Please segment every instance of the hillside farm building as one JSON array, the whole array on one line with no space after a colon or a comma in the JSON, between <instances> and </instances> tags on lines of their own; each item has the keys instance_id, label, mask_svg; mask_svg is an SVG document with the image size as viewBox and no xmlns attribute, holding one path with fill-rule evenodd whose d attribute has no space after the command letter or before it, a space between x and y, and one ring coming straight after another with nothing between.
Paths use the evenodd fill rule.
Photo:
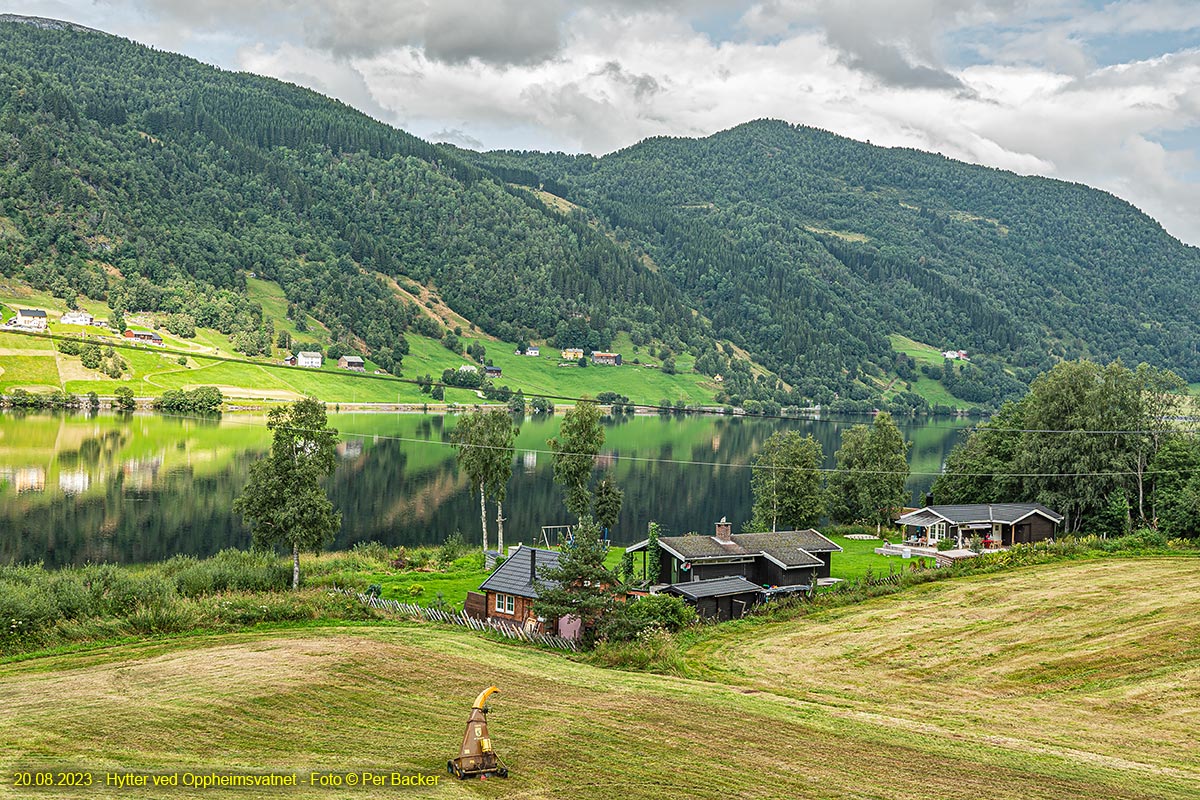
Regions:
<instances>
[{"instance_id":1,"label":"hillside farm building","mask_svg":"<svg viewBox=\"0 0 1200 800\"><path fill-rule=\"evenodd\" d=\"M45 310L35 309L26 309L22 308L17 310L17 314L15 318L15 323L16 327L26 330L36 330L34 331L46 330L47 326L47 316Z\"/></svg>"},{"instance_id":2,"label":"hillside farm building","mask_svg":"<svg viewBox=\"0 0 1200 800\"><path fill-rule=\"evenodd\" d=\"M162 338L158 333L151 331L144 331L127 329L124 333L125 338L130 338L139 341L161 346L164 344Z\"/></svg>"},{"instance_id":3,"label":"hillside farm building","mask_svg":"<svg viewBox=\"0 0 1200 800\"><path fill-rule=\"evenodd\" d=\"M309 351L301 351L296 354L295 359L295 364L300 367L321 368L323 361L322 353Z\"/></svg>"},{"instance_id":4,"label":"hillside farm building","mask_svg":"<svg viewBox=\"0 0 1200 800\"><path fill-rule=\"evenodd\" d=\"M62 315L59 321L60 324L69 325L84 325L82 326L92 325L94 320L93 315L85 311L68 311Z\"/></svg>"}]
</instances>

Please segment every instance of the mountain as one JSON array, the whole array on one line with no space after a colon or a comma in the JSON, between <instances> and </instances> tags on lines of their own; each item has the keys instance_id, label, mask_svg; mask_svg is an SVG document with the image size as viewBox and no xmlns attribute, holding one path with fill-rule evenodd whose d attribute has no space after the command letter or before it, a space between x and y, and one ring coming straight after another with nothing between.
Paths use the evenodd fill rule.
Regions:
<instances>
[{"instance_id":1,"label":"mountain","mask_svg":"<svg viewBox=\"0 0 1200 800\"><path fill-rule=\"evenodd\" d=\"M333 338L358 348L390 369L403 360L407 330L440 337L444 331L421 306L443 301L480 328L506 340L550 339L602 349L622 330L641 343L657 342L676 351L710 348L707 326L670 282L583 220L563 217L530 195L416 137L382 124L339 102L279 81L219 69L67 23L10 16L0 21L0 273L66 299L85 294L128 312L164 312L184 317L177 327L200 326L229 333L240 351L269 354L273 332L260 307L246 296L247 275L278 282L286 294L289 314L302 330L312 318L327 326Z\"/></svg>"},{"instance_id":2,"label":"mountain","mask_svg":"<svg viewBox=\"0 0 1200 800\"><path fill-rule=\"evenodd\" d=\"M665 366L689 351L699 372L722 378L719 402L921 409L933 403L994 406L1060 359L1084 356L1167 366L1200 381L1200 252L1173 239L1157 223L1116 197L1084 186L979 167L912 150L880 148L810 128L762 119L702 139L654 138L601 158L524 152L477 153L425 142L319 94L280 81L222 70L66 22L0 16L0 275L69 300L84 294L125 312L158 312L180 331L213 327L245 353L270 355L274 323L246 289L249 276L279 284L294 328L325 327L330 340L359 350L389 370L403 364L409 333L441 337L446 327L427 309L449 307L472 325L506 341L603 348L619 338ZM972 360L941 363L941 349L968 350Z\"/></svg>"},{"instance_id":3,"label":"mountain","mask_svg":"<svg viewBox=\"0 0 1200 800\"><path fill-rule=\"evenodd\" d=\"M1200 380L1200 291L1200 251L1171 237L1155 221L1111 194L1080 185L956 162L936 154L878 147L807 127L762 119L701 139L657 137L604 157L512 152L461 155L507 180L537 186L592 211L615 235L645 249L665 276L711 321L716 336L729 338L813 398L827 400L831 391L862 393L853 378L912 373L915 366L893 349L896 335L973 354L948 377L951 391L965 399L993 402L1062 358L1085 357L1149 363L1175 369L1192 381Z\"/></svg>"}]
</instances>

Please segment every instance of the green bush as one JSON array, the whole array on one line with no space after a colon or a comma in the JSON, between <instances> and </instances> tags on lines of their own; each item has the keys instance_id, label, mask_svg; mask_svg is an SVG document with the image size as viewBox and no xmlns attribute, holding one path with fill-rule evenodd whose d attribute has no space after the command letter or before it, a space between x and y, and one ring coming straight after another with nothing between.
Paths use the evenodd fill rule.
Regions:
<instances>
[{"instance_id":1,"label":"green bush","mask_svg":"<svg viewBox=\"0 0 1200 800\"><path fill-rule=\"evenodd\" d=\"M697 617L695 610L680 598L673 595L657 594L639 598L631 598L617 605L601 624L597 634L599 638L611 641L630 641L644 635L646 631L653 629L676 632L696 621Z\"/></svg>"},{"instance_id":2,"label":"green bush","mask_svg":"<svg viewBox=\"0 0 1200 800\"><path fill-rule=\"evenodd\" d=\"M390 564L393 558L393 553L392 549L376 541L356 543L352 548L351 552L364 558L379 562L383 564Z\"/></svg>"},{"instance_id":3,"label":"green bush","mask_svg":"<svg viewBox=\"0 0 1200 800\"><path fill-rule=\"evenodd\" d=\"M291 584L291 568L269 552L227 549L206 560L184 563L176 572L174 578L179 594L185 597L197 597L203 595L229 591L278 591L287 589ZM173 560L167 564L173 569L177 563Z\"/></svg>"},{"instance_id":4,"label":"green bush","mask_svg":"<svg viewBox=\"0 0 1200 800\"><path fill-rule=\"evenodd\" d=\"M468 550L468 546L461 532L456 530L453 534L448 535L439 549L438 556L438 562L443 565L447 566L451 564L458 558L466 554Z\"/></svg>"},{"instance_id":5,"label":"green bush","mask_svg":"<svg viewBox=\"0 0 1200 800\"><path fill-rule=\"evenodd\" d=\"M141 605L128 615L125 622L130 632L142 635L177 633L194 629L199 619L199 614L194 606L175 598L171 598L164 601Z\"/></svg>"}]
</instances>

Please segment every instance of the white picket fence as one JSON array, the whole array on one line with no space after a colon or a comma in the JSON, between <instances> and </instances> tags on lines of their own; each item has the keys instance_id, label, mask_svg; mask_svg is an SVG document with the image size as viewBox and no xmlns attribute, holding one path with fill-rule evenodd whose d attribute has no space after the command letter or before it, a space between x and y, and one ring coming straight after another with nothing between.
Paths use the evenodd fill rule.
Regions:
<instances>
[{"instance_id":1,"label":"white picket fence","mask_svg":"<svg viewBox=\"0 0 1200 800\"><path fill-rule=\"evenodd\" d=\"M575 640L564 637L530 631L522 627L495 620L482 620L468 616L463 612L453 612L377 597L363 593L356 593L346 590L338 590L345 594L354 595L360 603L374 609L411 618L460 626L483 632L491 631L507 638L520 640L553 648L578 652L579 648Z\"/></svg>"}]
</instances>

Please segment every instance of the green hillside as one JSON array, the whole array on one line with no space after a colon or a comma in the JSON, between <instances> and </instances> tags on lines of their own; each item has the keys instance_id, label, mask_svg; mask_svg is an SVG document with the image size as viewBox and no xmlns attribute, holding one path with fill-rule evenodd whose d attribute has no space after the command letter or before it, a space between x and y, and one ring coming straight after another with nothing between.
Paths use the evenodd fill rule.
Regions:
<instances>
[{"instance_id":1,"label":"green hillside","mask_svg":"<svg viewBox=\"0 0 1200 800\"><path fill-rule=\"evenodd\" d=\"M951 383L957 403L993 405L1059 359L1083 357L1167 366L1194 380L1200 376L1200 295L1193 290L1200 273L1200 251L1171 237L1154 221L1117 197L1088 187L965 164L931 153L878 147L810 128L762 119L700 139L656 137L603 157L507 152L480 154L446 148L515 183L537 187L587 210L599 224L647 251L660 271L710 320L716 334L741 346L805 396L827 402L854 399L914 370L888 338L897 334L938 349L967 349L973 359Z\"/></svg>"},{"instance_id":2,"label":"green hillside","mask_svg":"<svg viewBox=\"0 0 1200 800\"><path fill-rule=\"evenodd\" d=\"M0 126L10 145L0 148L0 280L60 301L121 312L132 327L149 318L201 350L272 357L280 338L359 352L388 372L403 371L415 336L437 339L457 327L482 339L602 349L617 346L721 382L706 394L721 403L865 410L886 404L898 412L944 406L991 408L1021 393L1033 376L1065 358L1121 359L1171 367L1192 381L1200 380L1200 252L1177 241L1131 205L1087 187L964 164L929 153L876 147L800 126L761 119L703 139L655 138L602 158L515 152L482 154L429 144L320 95L276 80L231 73L92 30L0 19ZM945 371L907 355L900 339L937 349L967 349L972 358Z\"/></svg>"},{"instance_id":3,"label":"green hillside","mask_svg":"<svg viewBox=\"0 0 1200 800\"><path fill-rule=\"evenodd\" d=\"M270 355L281 334L361 352L386 370L405 369L406 335L443 336L453 315L506 342L556 340L560 345L605 348L620 336L678 354L711 346L706 321L694 314L678 290L642 263L638 256L582 222L563 218L529 196L428 144L327 98L279 81L227 72L92 30L24 24L0 20L0 126L11 145L0 149L0 278L65 302L121 310L130 326L148 315L179 336L205 346L252 355Z\"/></svg>"},{"instance_id":4,"label":"green hillside","mask_svg":"<svg viewBox=\"0 0 1200 800\"><path fill-rule=\"evenodd\" d=\"M1200 790L1195 643L1199 631L1193 560L1167 558L1069 563L931 584L854 606L775 623L736 623L713 629L679 656L682 677L622 672L436 625L378 622L358 626L269 628L257 632L151 639L0 664L0 702L7 712L0 730L0 768L8 797L49 797L45 790L11 788L12 772L46 767L98 772L243 773L378 772L442 776L436 788L399 790L391 786L343 789L302 786L286 793L298 797L423 797L636 798L824 797L920 800L971 797L1020 800L1096 797L1145 800L1195 797ZM463 782L445 780L445 760L455 755L472 698L490 683L498 686L488 732L512 771L509 779ZM54 789L56 798L162 798L163 789L95 786ZM277 798L282 790L245 788L237 797ZM225 603L250 602L250 596L230 595Z\"/></svg>"}]
</instances>

